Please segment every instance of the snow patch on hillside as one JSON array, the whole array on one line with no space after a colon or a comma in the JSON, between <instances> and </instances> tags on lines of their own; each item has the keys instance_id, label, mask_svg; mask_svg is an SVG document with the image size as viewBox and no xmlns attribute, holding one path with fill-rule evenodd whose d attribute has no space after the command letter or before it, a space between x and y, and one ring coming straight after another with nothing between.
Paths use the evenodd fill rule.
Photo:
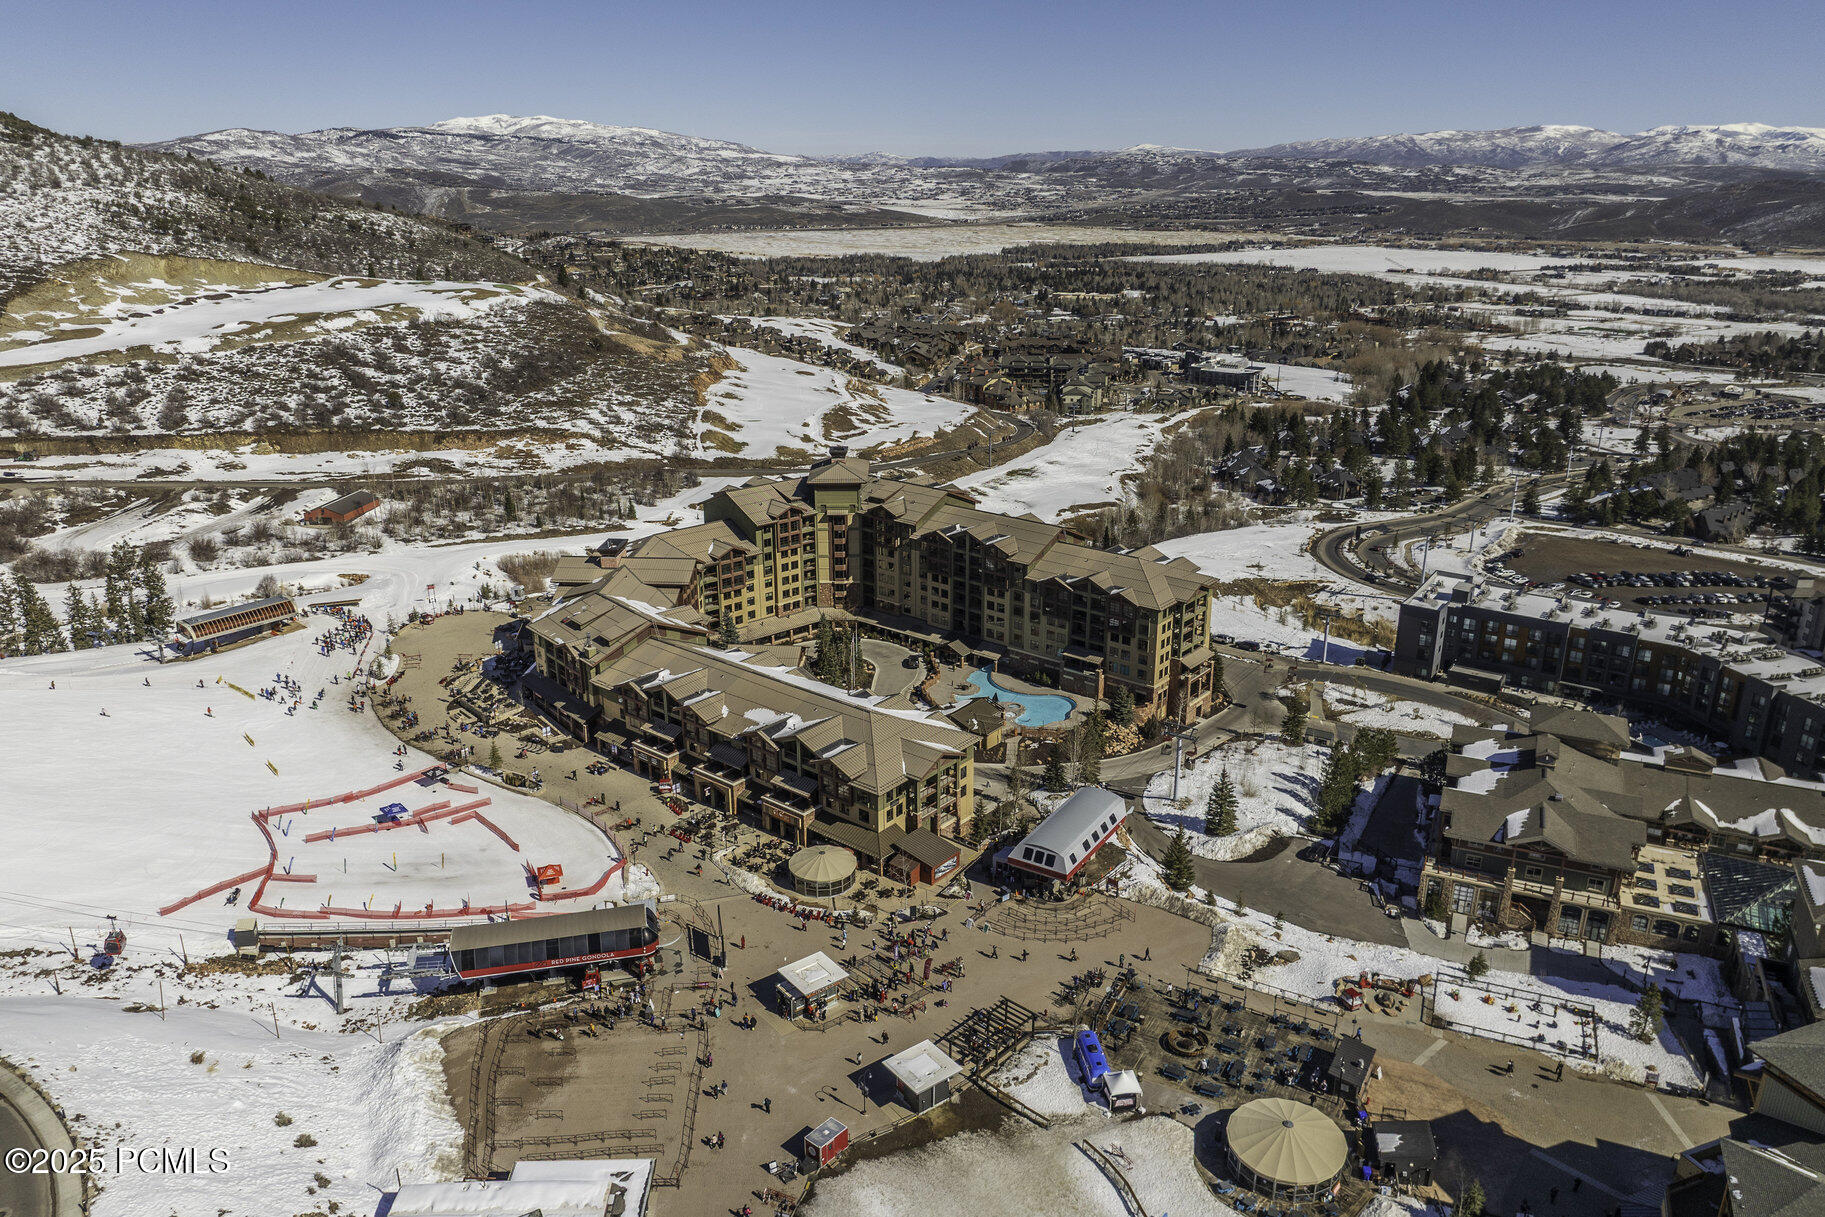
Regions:
<instances>
[{"instance_id":1,"label":"snow patch on hillside","mask_svg":"<svg viewBox=\"0 0 1825 1217\"><path fill-rule=\"evenodd\" d=\"M737 452L767 457L781 450L820 452L831 443L844 443L859 451L935 434L968 418L975 408L961 402L853 379L832 370L737 347L724 348L739 367L723 376L708 393L705 429L721 429L718 418L733 425L723 432L735 442ZM718 445L700 440L700 452L711 456Z\"/></svg>"},{"instance_id":2,"label":"snow patch on hillside","mask_svg":"<svg viewBox=\"0 0 1825 1217\"><path fill-rule=\"evenodd\" d=\"M1117 415L1062 430L1053 440L1000 466L954 479L953 485L978 497L985 510L1010 514L1032 513L1051 523L1073 513L1126 502L1125 480L1142 469L1144 461L1173 420L1149 416Z\"/></svg>"},{"instance_id":3,"label":"snow patch on hillside","mask_svg":"<svg viewBox=\"0 0 1825 1217\"><path fill-rule=\"evenodd\" d=\"M168 1213L292 1213L317 1208L334 1199L349 1214L373 1213L379 1185L392 1183L397 1168L417 1179L459 1177L463 1133L444 1094L443 1053L437 1030L421 1031L386 1042L289 1028L276 1035L273 1026L241 1013L174 1004L163 1018L156 1012L128 1013L116 1002L75 995L0 998L0 1035L12 1059L25 1066L68 1112L81 1117L76 1132L115 1163L123 1150L198 1147L200 1168L193 1173L121 1170L98 1178L104 1189L93 1210L97 1217L160 1217ZM214 1169L205 1155L214 1147L224 1154ZM314 1138L315 1145L296 1145L299 1136Z\"/></svg>"}]
</instances>

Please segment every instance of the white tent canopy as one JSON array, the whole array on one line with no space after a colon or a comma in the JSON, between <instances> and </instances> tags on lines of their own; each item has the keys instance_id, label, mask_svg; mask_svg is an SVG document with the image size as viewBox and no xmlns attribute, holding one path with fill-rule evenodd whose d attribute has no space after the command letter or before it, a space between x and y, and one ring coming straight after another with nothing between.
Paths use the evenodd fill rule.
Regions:
<instances>
[{"instance_id":1,"label":"white tent canopy","mask_svg":"<svg viewBox=\"0 0 1825 1217\"><path fill-rule=\"evenodd\" d=\"M1294 1188L1310 1188L1330 1182L1342 1170L1348 1156L1344 1134L1334 1121L1313 1107L1283 1098L1272 1097L1253 1100L1232 1112L1226 1131L1230 1153L1243 1165L1263 1180Z\"/></svg>"}]
</instances>

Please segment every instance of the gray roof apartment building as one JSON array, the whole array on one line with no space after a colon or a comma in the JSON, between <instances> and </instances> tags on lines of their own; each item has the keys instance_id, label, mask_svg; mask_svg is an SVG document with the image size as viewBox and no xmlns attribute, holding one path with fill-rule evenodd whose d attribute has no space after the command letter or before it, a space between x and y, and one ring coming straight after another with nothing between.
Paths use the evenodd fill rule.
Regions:
<instances>
[{"instance_id":1,"label":"gray roof apartment building","mask_svg":"<svg viewBox=\"0 0 1825 1217\"><path fill-rule=\"evenodd\" d=\"M1788 647L1807 644L1825 611L1810 595L1771 605L1766 620L1752 624L1700 622L1673 615L1605 608L1595 597L1520 591L1453 575L1433 575L1401 606L1394 657L1394 670L1428 679L1447 674L1487 685L1506 683L1534 690L1628 703L1719 740L1733 752L1764 757L1790 770L1815 776L1825 764L1825 666L1817 656Z\"/></svg>"}]
</instances>

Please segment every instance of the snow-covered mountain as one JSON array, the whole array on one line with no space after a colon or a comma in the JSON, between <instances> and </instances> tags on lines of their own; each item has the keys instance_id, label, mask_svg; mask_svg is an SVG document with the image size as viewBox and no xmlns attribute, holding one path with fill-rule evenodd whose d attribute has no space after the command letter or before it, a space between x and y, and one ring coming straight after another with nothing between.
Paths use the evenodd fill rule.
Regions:
<instances>
[{"instance_id":1,"label":"snow-covered mountain","mask_svg":"<svg viewBox=\"0 0 1825 1217\"><path fill-rule=\"evenodd\" d=\"M1510 169L1541 167L1632 168L1727 165L1768 170L1825 172L1825 128L1783 127L1744 122L1740 124L1663 126L1631 135L1572 125L1548 125L1477 131L1447 130L1422 133L1301 141L1238 151L1235 155L1283 159L1336 159L1408 167L1471 165Z\"/></svg>"},{"instance_id":2,"label":"snow-covered mountain","mask_svg":"<svg viewBox=\"0 0 1825 1217\"><path fill-rule=\"evenodd\" d=\"M1108 165L1118 176L1228 158L1343 160L1410 168L1465 165L1507 169L1559 166L1591 168L1730 166L1801 172L1825 172L1825 128L1784 127L1755 123L1662 126L1632 135L1575 125L1543 125L1479 131L1463 130L1310 140L1222 152L1148 144L1115 150L1046 151L971 158L909 157L883 152L824 158L769 152L743 144L652 129L540 116L521 117L495 114L392 129L333 128L296 134L234 128L151 145L260 169L302 185L390 174L430 175L508 190L609 192L639 197L796 195L805 197L925 199L984 192L991 188L978 175L1041 172L1068 164L1074 172Z\"/></svg>"},{"instance_id":3,"label":"snow-covered mountain","mask_svg":"<svg viewBox=\"0 0 1825 1217\"><path fill-rule=\"evenodd\" d=\"M739 144L637 127L613 126L542 116L496 115L452 119L424 126L383 129L333 128L294 135L234 128L153 146L162 151L184 151L235 164L257 163L277 169L337 172L404 169L445 173L510 189L598 189L634 194L667 193L692 183L709 190L756 189L819 166L809 158L765 152Z\"/></svg>"},{"instance_id":4,"label":"snow-covered mountain","mask_svg":"<svg viewBox=\"0 0 1825 1217\"><path fill-rule=\"evenodd\" d=\"M1742 123L1704 126L1674 125L1657 127L1624 140L1601 155L1600 163L1608 166L1723 165L1814 173L1825 170L1825 128Z\"/></svg>"},{"instance_id":5,"label":"snow-covered mountain","mask_svg":"<svg viewBox=\"0 0 1825 1217\"><path fill-rule=\"evenodd\" d=\"M250 261L328 273L389 277L527 280L535 274L530 267L450 227L421 217L383 212L313 195L289 185L257 181L214 164L158 155L128 146L61 135L10 114L0 113L0 305L69 262L132 253Z\"/></svg>"},{"instance_id":6,"label":"snow-covered mountain","mask_svg":"<svg viewBox=\"0 0 1825 1217\"><path fill-rule=\"evenodd\" d=\"M1515 168L1543 164L1582 163L1623 141L1625 136L1584 126L1546 125L1486 131L1445 130L1422 133L1300 141L1244 150L1238 154L1270 158L1337 159L1411 167L1471 164L1500 168Z\"/></svg>"},{"instance_id":7,"label":"snow-covered mountain","mask_svg":"<svg viewBox=\"0 0 1825 1217\"><path fill-rule=\"evenodd\" d=\"M1825 186L1825 129L1745 124L1661 127L1632 135L1582 126L1554 125L1319 140L1224 152L1145 143L1119 149L1034 151L989 157L907 156L880 151L848 156L785 155L725 140L562 118L495 114L390 129L336 128L295 134L234 128L152 145L262 172L280 181L341 198L450 219L486 231L661 232L712 228L872 225L999 215L1259 219L1296 215L1324 223L1368 216L1390 228L1474 228L1537 235L1591 223L1578 195L1605 206L1616 197L1657 199L1613 220L1617 232L1682 238L1812 239ZM1475 213L1428 202L1449 196L1489 203ZM1721 178L1740 188L1727 198L1716 195ZM1512 205L1516 198L1551 200L1534 207Z\"/></svg>"},{"instance_id":8,"label":"snow-covered mountain","mask_svg":"<svg viewBox=\"0 0 1825 1217\"><path fill-rule=\"evenodd\" d=\"M610 193L644 198L797 196L821 199L955 200L976 175L961 169L912 169L898 157L821 158L768 152L733 142L638 127L618 126L544 116L496 115L449 119L428 125L380 129L333 128L294 135L249 129L229 129L150 145L160 151L186 152L228 164L256 167L280 179L316 188L402 176L515 191Z\"/></svg>"}]
</instances>

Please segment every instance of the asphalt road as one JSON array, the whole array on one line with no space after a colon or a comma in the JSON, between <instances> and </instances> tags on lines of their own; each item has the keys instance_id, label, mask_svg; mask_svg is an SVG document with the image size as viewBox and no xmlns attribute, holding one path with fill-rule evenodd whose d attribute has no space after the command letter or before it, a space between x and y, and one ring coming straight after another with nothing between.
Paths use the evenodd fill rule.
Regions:
<instances>
[{"instance_id":1,"label":"asphalt road","mask_svg":"<svg viewBox=\"0 0 1825 1217\"><path fill-rule=\"evenodd\" d=\"M1380 911L1357 879L1346 877L1325 866L1299 860L1296 853L1305 843L1301 838L1282 838L1265 856L1251 860L1218 861L1195 857L1196 885L1245 906L1276 915L1313 932L1404 947L1408 942L1399 922ZM1145 815L1131 815L1126 822L1132 841L1151 857L1162 858L1169 842L1168 833Z\"/></svg>"},{"instance_id":2,"label":"asphalt road","mask_svg":"<svg viewBox=\"0 0 1825 1217\"><path fill-rule=\"evenodd\" d=\"M51 1176L47 1174L18 1174L0 1168L0 1217L50 1217L58 1212ZM35 1150L44 1147L22 1114L7 1100L0 1098L0 1155L16 1148Z\"/></svg>"},{"instance_id":3,"label":"asphalt road","mask_svg":"<svg viewBox=\"0 0 1825 1217\"><path fill-rule=\"evenodd\" d=\"M1400 520L1370 525L1344 525L1321 534L1312 547L1313 556L1327 569L1347 579L1385 591L1405 593L1417 585L1395 561L1404 543L1428 536L1468 531L1473 524L1479 525L1509 513L1518 493L1512 482L1498 485L1435 512L1413 515ZM1543 494L1558 488L1582 470L1534 476L1531 483Z\"/></svg>"}]
</instances>

